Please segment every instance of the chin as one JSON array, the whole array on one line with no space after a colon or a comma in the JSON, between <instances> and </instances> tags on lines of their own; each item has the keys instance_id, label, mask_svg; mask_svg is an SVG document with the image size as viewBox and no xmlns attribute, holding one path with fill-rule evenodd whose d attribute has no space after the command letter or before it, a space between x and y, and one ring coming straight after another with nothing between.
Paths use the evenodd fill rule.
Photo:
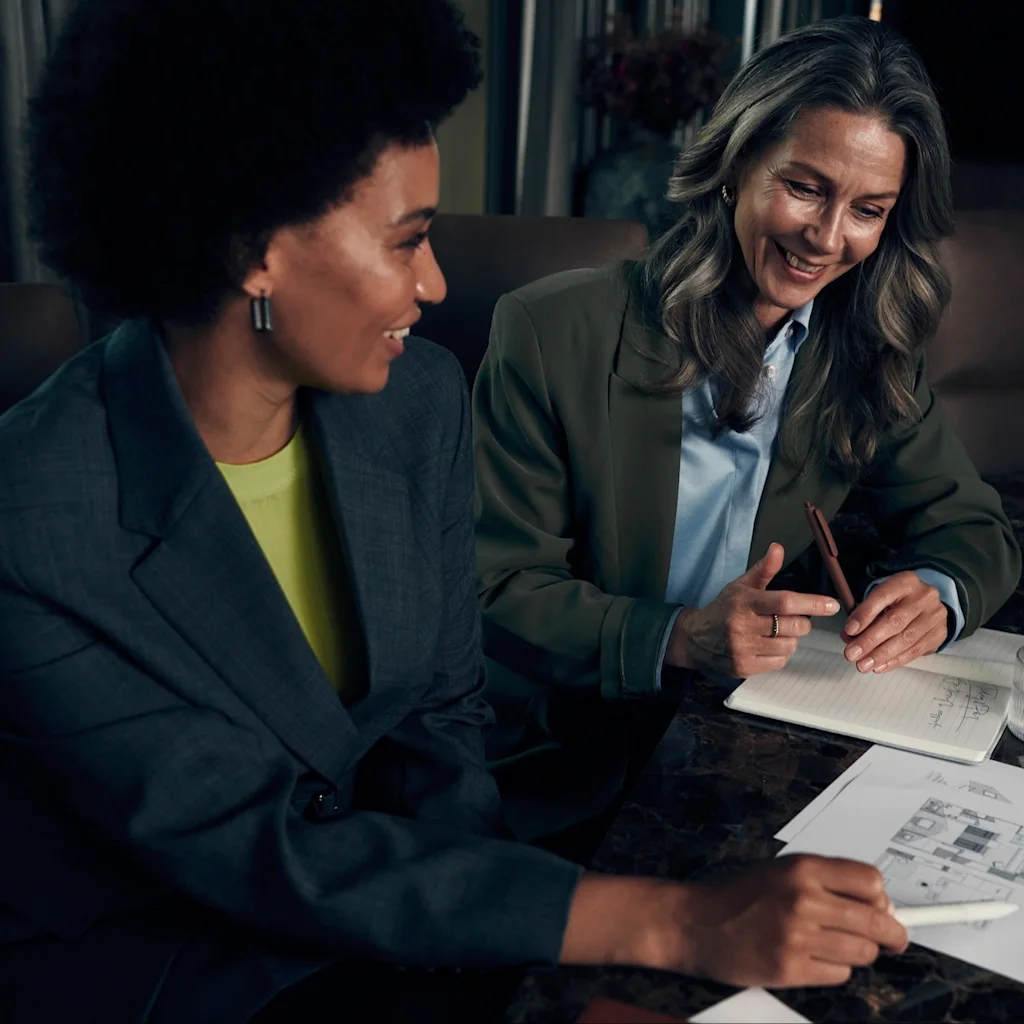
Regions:
<instances>
[{"instance_id":1,"label":"chin","mask_svg":"<svg viewBox=\"0 0 1024 1024\"><path fill-rule=\"evenodd\" d=\"M774 282L766 288L761 290L761 294L766 297L773 305L787 309L796 309L806 304L818 295L829 282L825 280L820 282L810 282L804 285L797 285Z\"/></svg>"},{"instance_id":2,"label":"chin","mask_svg":"<svg viewBox=\"0 0 1024 1024\"><path fill-rule=\"evenodd\" d=\"M382 366L367 367L365 371L356 379L348 381L343 390L347 393L352 394L370 395L379 393L386 387L390 376L390 363L386 363Z\"/></svg>"}]
</instances>

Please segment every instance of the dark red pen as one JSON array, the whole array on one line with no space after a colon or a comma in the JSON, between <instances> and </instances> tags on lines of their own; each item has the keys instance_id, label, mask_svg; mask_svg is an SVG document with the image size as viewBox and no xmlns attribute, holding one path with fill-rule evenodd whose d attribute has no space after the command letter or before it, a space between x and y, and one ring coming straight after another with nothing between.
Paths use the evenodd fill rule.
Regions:
<instances>
[{"instance_id":1,"label":"dark red pen","mask_svg":"<svg viewBox=\"0 0 1024 1024\"><path fill-rule=\"evenodd\" d=\"M805 502L804 507L812 534L837 593L840 603L847 614L853 611L856 604L853 594L838 559L838 549L825 518L819 509L809 502Z\"/></svg>"}]
</instances>

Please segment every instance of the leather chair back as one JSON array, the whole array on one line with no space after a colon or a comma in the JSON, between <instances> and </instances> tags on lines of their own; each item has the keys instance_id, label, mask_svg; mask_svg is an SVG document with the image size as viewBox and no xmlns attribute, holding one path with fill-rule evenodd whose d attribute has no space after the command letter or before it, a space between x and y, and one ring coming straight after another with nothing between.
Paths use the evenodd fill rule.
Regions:
<instances>
[{"instance_id":1,"label":"leather chair back","mask_svg":"<svg viewBox=\"0 0 1024 1024\"><path fill-rule=\"evenodd\" d=\"M630 221L551 217L523 217L499 215L438 214L431 229L431 244L448 284L448 298L439 306L425 307L414 332L449 348L458 357L471 387L487 346L493 309L500 296L534 280L562 270L599 266L606 261L639 255L648 242L646 227Z\"/></svg>"},{"instance_id":2,"label":"leather chair back","mask_svg":"<svg viewBox=\"0 0 1024 1024\"><path fill-rule=\"evenodd\" d=\"M957 432L980 472L990 475L1024 472L1024 212L1012 210L959 210L956 215L956 235L943 246L943 260L953 279L953 297L929 349L928 376Z\"/></svg>"},{"instance_id":3,"label":"leather chair back","mask_svg":"<svg viewBox=\"0 0 1024 1024\"><path fill-rule=\"evenodd\" d=\"M957 235L944 245L943 258L953 278L954 296L929 350L929 378L979 470L990 475L1024 472L1024 211L961 210L957 213ZM453 215L438 215L431 235L435 251L448 280L449 296L441 306L425 308L417 332L454 350L471 384L486 348L493 306L501 294L559 270L590 266L639 254L648 241L644 226L630 222L565 218ZM73 299L54 284L0 284L0 413L38 387L62 362L81 348L83 336Z\"/></svg>"},{"instance_id":4,"label":"leather chair back","mask_svg":"<svg viewBox=\"0 0 1024 1024\"><path fill-rule=\"evenodd\" d=\"M67 359L82 347L82 336L75 305L71 297L56 284L2 283L0 287L0 413L31 393Z\"/></svg>"}]
</instances>

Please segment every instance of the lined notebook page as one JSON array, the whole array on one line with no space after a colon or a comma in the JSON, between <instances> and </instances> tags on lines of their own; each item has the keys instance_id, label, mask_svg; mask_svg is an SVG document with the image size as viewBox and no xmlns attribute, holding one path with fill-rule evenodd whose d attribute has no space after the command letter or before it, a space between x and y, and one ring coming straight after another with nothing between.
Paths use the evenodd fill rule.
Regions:
<instances>
[{"instance_id":1,"label":"lined notebook page","mask_svg":"<svg viewBox=\"0 0 1024 1024\"><path fill-rule=\"evenodd\" d=\"M982 628L969 638L955 642L942 652L917 659L912 663L912 669L945 675L955 675L980 682L1009 687L1013 684L1014 663L1017 650L1024 646L1024 636ZM801 639L800 646L830 652L841 657L845 646L838 634L843 622L829 620L824 628L816 626L809 635Z\"/></svg>"},{"instance_id":2,"label":"lined notebook page","mask_svg":"<svg viewBox=\"0 0 1024 1024\"><path fill-rule=\"evenodd\" d=\"M808 647L805 639L785 669L748 678L725 702L730 708L960 760L980 761L989 753L1003 726L1010 693L1006 688L953 675L903 668L879 676L862 674L833 652Z\"/></svg>"}]
</instances>

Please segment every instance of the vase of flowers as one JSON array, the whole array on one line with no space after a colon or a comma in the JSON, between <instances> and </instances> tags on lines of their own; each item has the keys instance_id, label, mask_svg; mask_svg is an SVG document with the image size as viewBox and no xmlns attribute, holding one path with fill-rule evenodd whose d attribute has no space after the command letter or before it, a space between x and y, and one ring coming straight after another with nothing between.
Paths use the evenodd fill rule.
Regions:
<instances>
[{"instance_id":1,"label":"vase of flowers","mask_svg":"<svg viewBox=\"0 0 1024 1024\"><path fill-rule=\"evenodd\" d=\"M679 150L678 138L697 113L715 103L726 82L721 70L725 41L710 32L688 33L674 27L646 36L634 36L626 19L618 18L609 33L588 43L582 66L582 101L610 123L612 143L586 168L582 209L586 216L634 219L646 224L652 238L667 228L675 215L665 196L668 179Z\"/></svg>"}]
</instances>

